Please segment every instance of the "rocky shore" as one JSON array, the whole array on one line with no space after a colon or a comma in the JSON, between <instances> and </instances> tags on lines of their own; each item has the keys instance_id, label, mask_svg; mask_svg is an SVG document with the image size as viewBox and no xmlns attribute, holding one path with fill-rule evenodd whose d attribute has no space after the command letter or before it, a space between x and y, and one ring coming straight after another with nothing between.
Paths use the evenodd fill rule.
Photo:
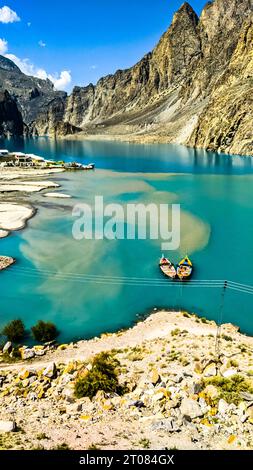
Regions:
<instances>
[{"instance_id":1,"label":"rocky shore","mask_svg":"<svg viewBox=\"0 0 253 470\"><path fill-rule=\"evenodd\" d=\"M242 335L234 325L223 325L221 331L219 356L215 348L217 327L215 323L184 312L162 312L157 312L128 330L68 345L48 345L21 349L22 358L17 363L11 353L11 345L7 345L1 356L2 363L0 373L0 448L5 449L164 449L253 449L253 411L253 338ZM93 357L105 350L119 365L119 381L124 387L124 394L98 392L94 398L75 398L75 383L80 376L85 377L88 371L92 370Z\"/></svg>"},{"instance_id":2,"label":"rocky shore","mask_svg":"<svg viewBox=\"0 0 253 470\"><path fill-rule=\"evenodd\" d=\"M9 267L10 266L15 263L15 262L14 258L5 256L0 256L0 271L5 269Z\"/></svg>"}]
</instances>

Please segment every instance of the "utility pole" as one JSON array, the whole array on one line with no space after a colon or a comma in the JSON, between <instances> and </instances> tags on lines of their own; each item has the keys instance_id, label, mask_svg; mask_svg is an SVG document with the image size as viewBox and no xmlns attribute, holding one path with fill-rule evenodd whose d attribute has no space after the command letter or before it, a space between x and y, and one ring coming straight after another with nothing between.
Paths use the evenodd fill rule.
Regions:
<instances>
[{"instance_id":1,"label":"utility pole","mask_svg":"<svg viewBox=\"0 0 253 470\"><path fill-rule=\"evenodd\" d=\"M220 357L220 342L221 332L223 320L224 303L225 299L226 290L228 286L228 281L224 281L224 285L222 290L221 299L221 303L219 312L216 338L215 347L215 354L218 361Z\"/></svg>"}]
</instances>

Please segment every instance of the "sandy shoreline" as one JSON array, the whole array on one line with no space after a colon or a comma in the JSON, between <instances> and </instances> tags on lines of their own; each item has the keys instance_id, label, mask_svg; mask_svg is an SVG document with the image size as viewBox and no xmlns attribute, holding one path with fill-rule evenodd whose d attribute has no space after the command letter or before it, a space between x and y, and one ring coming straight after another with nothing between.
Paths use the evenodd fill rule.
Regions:
<instances>
[{"instance_id":1,"label":"sandy shoreline","mask_svg":"<svg viewBox=\"0 0 253 470\"><path fill-rule=\"evenodd\" d=\"M38 179L52 174L53 175L61 173L65 170L57 169L28 169L16 168L2 168L0 171L0 238L4 238L9 235L10 232L23 229L31 218L35 215L36 210L30 203L24 204L18 201L23 195L42 191L49 188L53 189L61 187L60 185L52 181ZM15 202L5 202L4 199L6 193L18 193Z\"/></svg>"}]
</instances>

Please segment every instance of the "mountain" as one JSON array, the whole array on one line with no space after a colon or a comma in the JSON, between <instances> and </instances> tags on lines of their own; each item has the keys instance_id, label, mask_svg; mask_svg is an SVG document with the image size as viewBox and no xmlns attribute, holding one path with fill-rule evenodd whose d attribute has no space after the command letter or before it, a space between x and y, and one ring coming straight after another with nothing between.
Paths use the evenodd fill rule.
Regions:
<instances>
[{"instance_id":1,"label":"mountain","mask_svg":"<svg viewBox=\"0 0 253 470\"><path fill-rule=\"evenodd\" d=\"M24 130L22 115L21 114L14 99L10 95L7 91L0 91L0 135L6 136L6 137L14 135L18 136L23 134Z\"/></svg>"},{"instance_id":2,"label":"mountain","mask_svg":"<svg viewBox=\"0 0 253 470\"><path fill-rule=\"evenodd\" d=\"M161 38L157 46L134 66L126 70L119 70L114 74L101 78L96 85L91 84L85 87L75 87L70 96L54 91L51 82L24 76L14 65L0 62L0 84L11 93L17 102L30 133L35 134L65 135L81 131L85 134L104 134L122 139L149 142L171 142L230 153L253 154L253 147L251 140L253 67L252 62L252 42L253 0L216 0L207 4L199 17L188 3L184 3L175 14L171 25Z\"/></svg>"}]
</instances>

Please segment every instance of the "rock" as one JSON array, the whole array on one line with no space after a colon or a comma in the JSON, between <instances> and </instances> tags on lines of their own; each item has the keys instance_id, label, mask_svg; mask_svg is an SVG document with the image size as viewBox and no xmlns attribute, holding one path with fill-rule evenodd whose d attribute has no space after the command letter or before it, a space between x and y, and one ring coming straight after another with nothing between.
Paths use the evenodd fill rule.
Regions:
<instances>
[{"instance_id":1,"label":"rock","mask_svg":"<svg viewBox=\"0 0 253 470\"><path fill-rule=\"evenodd\" d=\"M12 350L12 345L11 341L9 341L4 345L3 349L3 353L10 353Z\"/></svg>"},{"instance_id":2,"label":"rock","mask_svg":"<svg viewBox=\"0 0 253 470\"><path fill-rule=\"evenodd\" d=\"M201 382L194 382L192 385L191 389L191 393L194 395L196 395L200 393L202 389L202 385Z\"/></svg>"},{"instance_id":3,"label":"rock","mask_svg":"<svg viewBox=\"0 0 253 470\"><path fill-rule=\"evenodd\" d=\"M203 367L201 363L200 362L196 362L194 369L194 372L198 374L202 374L203 370Z\"/></svg>"},{"instance_id":4,"label":"rock","mask_svg":"<svg viewBox=\"0 0 253 470\"><path fill-rule=\"evenodd\" d=\"M139 408L139 409L144 408L145 408L145 404L142 402L144 401L138 400L134 402L129 406L133 406Z\"/></svg>"},{"instance_id":5,"label":"rock","mask_svg":"<svg viewBox=\"0 0 253 470\"><path fill-rule=\"evenodd\" d=\"M55 363L50 363L52 364L49 364L43 373L44 374L42 375L51 379L56 377L55 376L57 375L57 369Z\"/></svg>"},{"instance_id":6,"label":"rock","mask_svg":"<svg viewBox=\"0 0 253 470\"><path fill-rule=\"evenodd\" d=\"M253 401L253 394L246 392L241 392L240 394L241 398L242 398L247 401Z\"/></svg>"},{"instance_id":7,"label":"rock","mask_svg":"<svg viewBox=\"0 0 253 470\"><path fill-rule=\"evenodd\" d=\"M163 392L157 392L159 393L155 393L152 398L152 401L155 402L156 402L161 400L165 397Z\"/></svg>"},{"instance_id":8,"label":"rock","mask_svg":"<svg viewBox=\"0 0 253 470\"><path fill-rule=\"evenodd\" d=\"M203 412L200 406L196 401L189 398L184 398L182 401L180 408L181 414L190 418L193 419L203 416L204 413Z\"/></svg>"},{"instance_id":9,"label":"rock","mask_svg":"<svg viewBox=\"0 0 253 470\"><path fill-rule=\"evenodd\" d=\"M151 379L150 377L151 383L154 385L156 385L160 382L161 378L160 380L160 375L158 371L156 370L158 369L153 369L151 373Z\"/></svg>"},{"instance_id":10,"label":"rock","mask_svg":"<svg viewBox=\"0 0 253 470\"><path fill-rule=\"evenodd\" d=\"M249 409L248 407L247 413L248 419L251 425L252 424L253 426L253 407L252 405Z\"/></svg>"},{"instance_id":11,"label":"rock","mask_svg":"<svg viewBox=\"0 0 253 470\"><path fill-rule=\"evenodd\" d=\"M5 433L14 432L16 429L16 423L13 421L2 421L1 419L0 424L0 432L7 432Z\"/></svg>"},{"instance_id":12,"label":"rock","mask_svg":"<svg viewBox=\"0 0 253 470\"><path fill-rule=\"evenodd\" d=\"M22 349L21 354L21 358L25 360L30 359L34 357L35 357L35 353L33 349L26 348L28 349Z\"/></svg>"},{"instance_id":13,"label":"rock","mask_svg":"<svg viewBox=\"0 0 253 470\"><path fill-rule=\"evenodd\" d=\"M228 411L229 405L225 400L221 399L220 398L218 405L218 412L223 415L224 414Z\"/></svg>"},{"instance_id":14,"label":"rock","mask_svg":"<svg viewBox=\"0 0 253 470\"><path fill-rule=\"evenodd\" d=\"M35 355L39 357L44 356L46 353L46 351L42 349L36 349L35 351Z\"/></svg>"},{"instance_id":15,"label":"rock","mask_svg":"<svg viewBox=\"0 0 253 470\"><path fill-rule=\"evenodd\" d=\"M229 378L237 374L238 372L238 370L234 368L233 368L222 370L222 367L220 371L221 373L221 375L225 378Z\"/></svg>"},{"instance_id":16,"label":"rock","mask_svg":"<svg viewBox=\"0 0 253 470\"><path fill-rule=\"evenodd\" d=\"M74 391L73 387L66 386L62 391L62 397L64 397L68 403L73 403L75 402L75 398Z\"/></svg>"},{"instance_id":17,"label":"rock","mask_svg":"<svg viewBox=\"0 0 253 470\"><path fill-rule=\"evenodd\" d=\"M209 364L204 370L203 373L204 377L212 377L217 375L217 368L215 363L213 363Z\"/></svg>"},{"instance_id":18,"label":"rock","mask_svg":"<svg viewBox=\"0 0 253 470\"><path fill-rule=\"evenodd\" d=\"M72 414L76 414L82 412L82 404L78 403L73 403L75 404L70 404L66 406L66 413L72 415Z\"/></svg>"},{"instance_id":19,"label":"rock","mask_svg":"<svg viewBox=\"0 0 253 470\"><path fill-rule=\"evenodd\" d=\"M209 385L207 386L206 386L204 390L203 389L204 394L212 400L214 400L218 398L219 397L219 393L218 389L214 386L213 385Z\"/></svg>"},{"instance_id":20,"label":"rock","mask_svg":"<svg viewBox=\"0 0 253 470\"><path fill-rule=\"evenodd\" d=\"M151 427L152 431L165 431L170 433L173 432L179 432L181 431L181 427L177 421L172 418L169 418L165 419L154 422L153 423Z\"/></svg>"}]
</instances>

